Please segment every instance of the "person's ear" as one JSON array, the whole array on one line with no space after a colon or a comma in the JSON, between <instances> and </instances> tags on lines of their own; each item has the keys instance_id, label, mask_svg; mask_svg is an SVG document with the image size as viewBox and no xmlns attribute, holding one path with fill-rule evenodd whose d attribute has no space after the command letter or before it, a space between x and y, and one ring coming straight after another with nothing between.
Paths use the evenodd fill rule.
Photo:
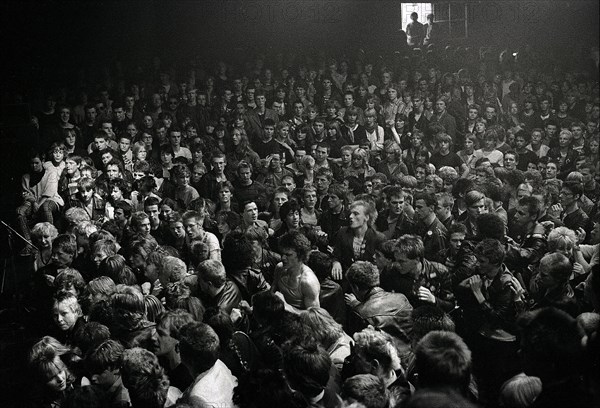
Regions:
<instances>
[{"instance_id":1,"label":"person's ear","mask_svg":"<svg viewBox=\"0 0 600 408\"><path fill-rule=\"evenodd\" d=\"M381 365L378 359L374 359L370 362L371 370L371 374L377 375L381 370Z\"/></svg>"}]
</instances>

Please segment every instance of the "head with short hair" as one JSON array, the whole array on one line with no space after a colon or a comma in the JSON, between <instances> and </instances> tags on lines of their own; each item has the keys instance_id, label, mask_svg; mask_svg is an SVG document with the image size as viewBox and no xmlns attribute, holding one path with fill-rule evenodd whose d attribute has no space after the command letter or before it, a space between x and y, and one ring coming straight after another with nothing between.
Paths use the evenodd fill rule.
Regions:
<instances>
[{"instance_id":1,"label":"head with short hair","mask_svg":"<svg viewBox=\"0 0 600 408\"><path fill-rule=\"evenodd\" d=\"M208 259L210 260L201 261L197 268L197 273L199 278L209 284L217 288L221 288L225 284L226 280L226 274L225 269L222 263L216 260Z\"/></svg>"},{"instance_id":2,"label":"head with short hair","mask_svg":"<svg viewBox=\"0 0 600 408\"><path fill-rule=\"evenodd\" d=\"M573 249L576 245L578 240L575 232L568 228L563 226L555 228L548 234L547 243L549 252L559 252L565 255L570 256L572 253Z\"/></svg>"},{"instance_id":3,"label":"head with short hair","mask_svg":"<svg viewBox=\"0 0 600 408\"><path fill-rule=\"evenodd\" d=\"M284 370L292 388L302 393L305 397L310 398L314 397L321 393L325 388L329 380L329 372L332 364L331 359L327 351L315 342L310 342L306 341L299 344L292 345L285 350L284 355Z\"/></svg>"},{"instance_id":4,"label":"head with short hair","mask_svg":"<svg viewBox=\"0 0 600 408\"><path fill-rule=\"evenodd\" d=\"M549 307L524 313L518 318L517 323L520 329L520 354L522 361L522 366L526 375L539 377L543 383L575 377L580 375L583 367L582 360L583 352L580 336L578 332L576 320L563 311Z\"/></svg>"},{"instance_id":5,"label":"head with short hair","mask_svg":"<svg viewBox=\"0 0 600 408\"><path fill-rule=\"evenodd\" d=\"M180 350L183 363L190 371L194 375L202 373L214 366L219 356L220 345L219 338L215 332L209 325L199 322L192 322L181 327L179 333Z\"/></svg>"},{"instance_id":6,"label":"head with short hair","mask_svg":"<svg viewBox=\"0 0 600 408\"><path fill-rule=\"evenodd\" d=\"M419 385L423 388L431 388L446 387L453 388L462 393L464 393L469 385L472 361L471 358L471 352L460 336L454 333L445 331L435 330L425 335L418 343L415 350L415 364L416 370L419 376Z\"/></svg>"},{"instance_id":7,"label":"head with short hair","mask_svg":"<svg viewBox=\"0 0 600 408\"><path fill-rule=\"evenodd\" d=\"M128 390L131 401L133 407L162 408L165 403L169 389L169 380L157 357L151 352L145 349L138 347L134 347L123 352L121 370L123 380L123 384Z\"/></svg>"},{"instance_id":8,"label":"head with short hair","mask_svg":"<svg viewBox=\"0 0 600 408\"><path fill-rule=\"evenodd\" d=\"M306 237L305 235L298 231L290 231L279 238L279 245L280 251L292 250L297 254L299 261L306 262L311 249L310 241Z\"/></svg>"},{"instance_id":9,"label":"head with short hair","mask_svg":"<svg viewBox=\"0 0 600 408\"><path fill-rule=\"evenodd\" d=\"M346 278L350 284L362 290L366 290L380 285L379 276L379 272L375 266L372 263L364 261L357 261L350 266L346 274Z\"/></svg>"},{"instance_id":10,"label":"head with short hair","mask_svg":"<svg viewBox=\"0 0 600 408\"><path fill-rule=\"evenodd\" d=\"M367 408L387 408L390 401L389 392L382 379L372 374L358 374L346 379L343 384L342 389L342 397L349 402L356 402Z\"/></svg>"}]
</instances>

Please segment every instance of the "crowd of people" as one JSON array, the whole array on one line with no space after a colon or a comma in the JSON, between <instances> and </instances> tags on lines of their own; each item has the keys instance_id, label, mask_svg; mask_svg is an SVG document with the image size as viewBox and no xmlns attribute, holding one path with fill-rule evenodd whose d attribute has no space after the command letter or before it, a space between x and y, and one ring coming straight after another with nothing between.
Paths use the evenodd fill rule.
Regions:
<instances>
[{"instance_id":1,"label":"crowd of people","mask_svg":"<svg viewBox=\"0 0 600 408\"><path fill-rule=\"evenodd\" d=\"M22 176L22 196L14 225L28 243L17 250L35 269L23 296L29 312L28 327L38 338L28 354L29 406L57 407L367 407L591 407L600 405L600 211L598 49L592 50L591 58L566 64L527 46L516 53L489 48L443 47L416 39L413 26L411 38L422 47L380 58L364 52L348 57L259 55L240 67L223 61L204 66L169 65L156 58L147 70L108 69L100 82L80 76L76 84L48 90L32 120L40 143L29 157L30 170Z\"/></svg>"}]
</instances>

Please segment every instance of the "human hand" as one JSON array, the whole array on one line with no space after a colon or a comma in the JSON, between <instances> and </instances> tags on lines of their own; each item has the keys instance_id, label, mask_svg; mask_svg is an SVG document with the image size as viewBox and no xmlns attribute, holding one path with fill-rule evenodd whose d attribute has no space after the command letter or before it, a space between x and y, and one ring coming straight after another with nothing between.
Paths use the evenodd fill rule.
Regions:
<instances>
[{"instance_id":1,"label":"human hand","mask_svg":"<svg viewBox=\"0 0 600 408\"><path fill-rule=\"evenodd\" d=\"M563 208L561 204L556 204L552 205L548 211L548 212L551 216L555 218L559 218L563 210Z\"/></svg>"},{"instance_id":2,"label":"human hand","mask_svg":"<svg viewBox=\"0 0 600 408\"><path fill-rule=\"evenodd\" d=\"M239 303L239 305L238 306L240 310L247 314L251 314L252 312L252 308L247 301L243 300Z\"/></svg>"},{"instance_id":3,"label":"human hand","mask_svg":"<svg viewBox=\"0 0 600 408\"><path fill-rule=\"evenodd\" d=\"M474 275L468 279L468 284L471 289L474 293L476 292L480 292L482 287L482 282L483 284L481 277L478 275Z\"/></svg>"},{"instance_id":4,"label":"human hand","mask_svg":"<svg viewBox=\"0 0 600 408\"><path fill-rule=\"evenodd\" d=\"M345 303L349 306L351 306L356 303L358 303L358 301L356 297L353 293L346 293L344 296Z\"/></svg>"},{"instance_id":5,"label":"human hand","mask_svg":"<svg viewBox=\"0 0 600 408\"><path fill-rule=\"evenodd\" d=\"M578 245L584 242L586 237L586 231L581 227L575 231L575 232L577 236L577 245Z\"/></svg>"},{"instance_id":6,"label":"human hand","mask_svg":"<svg viewBox=\"0 0 600 408\"><path fill-rule=\"evenodd\" d=\"M418 290L417 295L419 299L420 300L425 302L434 304L436 303L436 299L432 292L427 288L423 286L420 286Z\"/></svg>"},{"instance_id":7,"label":"human hand","mask_svg":"<svg viewBox=\"0 0 600 408\"><path fill-rule=\"evenodd\" d=\"M580 276L586 273L583 267L580 263L576 262L573 265L573 274L576 276Z\"/></svg>"},{"instance_id":8,"label":"human hand","mask_svg":"<svg viewBox=\"0 0 600 408\"><path fill-rule=\"evenodd\" d=\"M342 278L343 277L341 264L340 263L336 261L337 262L334 262L331 273L333 279L337 281L340 281Z\"/></svg>"},{"instance_id":9,"label":"human hand","mask_svg":"<svg viewBox=\"0 0 600 408\"><path fill-rule=\"evenodd\" d=\"M243 316L240 310L241 309L233 308L230 314L230 318L231 318L233 324L234 324L241 320Z\"/></svg>"}]
</instances>

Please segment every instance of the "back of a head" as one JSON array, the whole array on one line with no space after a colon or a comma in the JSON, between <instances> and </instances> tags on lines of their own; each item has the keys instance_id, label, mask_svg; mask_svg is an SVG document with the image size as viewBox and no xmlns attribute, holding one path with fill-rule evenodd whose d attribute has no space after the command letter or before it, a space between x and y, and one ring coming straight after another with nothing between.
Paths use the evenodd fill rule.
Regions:
<instances>
[{"instance_id":1,"label":"back of a head","mask_svg":"<svg viewBox=\"0 0 600 408\"><path fill-rule=\"evenodd\" d=\"M517 408L527 408L532 404L542 391L542 381L537 377L532 377L521 373L507 380L502 386L500 390L500 403L502 407Z\"/></svg>"},{"instance_id":2,"label":"back of a head","mask_svg":"<svg viewBox=\"0 0 600 408\"><path fill-rule=\"evenodd\" d=\"M413 327L412 336L412 340L415 345L418 342L427 334L432 331L439 330L449 332L455 332L455 325L451 317L440 308L434 305L424 305L413 309L412 314Z\"/></svg>"},{"instance_id":3,"label":"back of a head","mask_svg":"<svg viewBox=\"0 0 600 408\"><path fill-rule=\"evenodd\" d=\"M169 387L169 380L155 355L146 349L135 347L123 352L122 359L121 372L123 380L123 384L128 390L133 408L162 408L166 400Z\"/></svg>"},{"instance_id":4,"label":"back of a head","mask_svg":"<svg viewBox=\"0 0 600 408\"><path fill-rule=\"evenodd\" d=\"M214 330L208 324L197 322L193 322L187 324L180 329L179 336L181 354L183 360L188 360L190 364L198 374L203 372L214 366L218 358L220 347L219 338Z\"/></svg>"},{"instance_id":5,"label":"back of a head","mask_svg":"<svg viewBox=\"0 0 600 408\"><path fill-rule=\"evenodd\" d=\"M348 402L357 402L361 404L366 408L384 408L388 407L389 402L389 395L386 387L383 381L378 377L372 374L360 374L351 377L345 380L342 387L342 397Z\"/></svg>"},{"instance_id":6,"label":"back of a head","mask_svg":"<svg viewBox=\"0 0 600 408\"><path fill-rule=\"evenodd\" d=\"M476 221L479 236L483 239L487 238L491 238L496 239L502 241L505 235L505 228L504 223L498 215L494 213L487 213L479 216Z\"/></svg>"},{"instance_id":7,"label":"back of a head","mask_svg":"<svg viewBox=\"0 0 600 408\"><path fill-rule=\"evenodd\" d=\"M471 371L471 352L460 336L452 332L438 331L432 331L424 336L418 344L415 350L415 360L416 370L419 377L419 387L424 388L451 388L461 393L465 392L469 384Z\"/></svg>"},{"instance_id":8,"label":"back of a head","mask_svg":"<svg viewBox=\"0 0 600 408\"><path fill-rule=\"evenodd\" d=\"M549 307L526 313L520 316L517 322L521 333L521 355L525 374L539 377L542 381L563 379L579 375L583 369L581 340L578 330L576 320L564 312L555 308Z\"/></svg>"},{"instance_id":9,"label":"back of a head","mask_svg":"<svg viewBox=\"0 0 600 408\"><path fill-rule=\"evenodd\" d=\"M329 380L329 374L332 363L330 356L318 343L306 341L300 344L291 345L284 353L284 370L292 388L300 392L307 397L315 397L324 390Z\"/></svg>"}]
</instances>

